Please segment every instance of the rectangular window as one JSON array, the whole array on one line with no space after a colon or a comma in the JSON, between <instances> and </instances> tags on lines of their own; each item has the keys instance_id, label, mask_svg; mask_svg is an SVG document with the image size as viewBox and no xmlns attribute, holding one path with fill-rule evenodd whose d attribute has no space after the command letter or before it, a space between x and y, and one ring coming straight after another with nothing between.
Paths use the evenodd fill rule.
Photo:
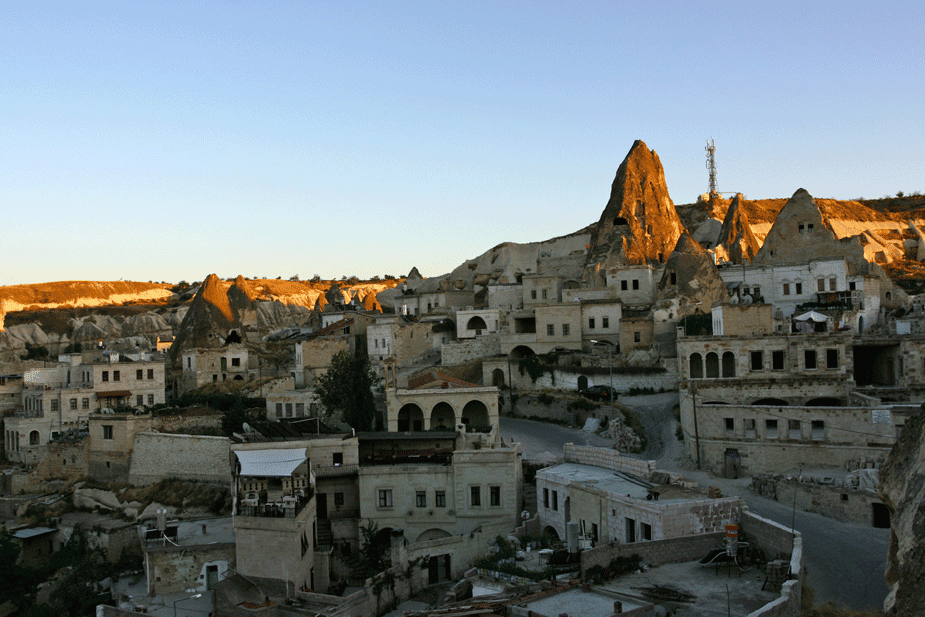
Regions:
<instances>
[{"instance_id":1,"label":"rectangular window","mask_svg":"<svg viewBox=\"0 0 925 617\"><path fill-rule=\"evenodd\" d=\"M798 281L795 285L795 294L798 295L802 295L802 283Z\"/></svg>"},{"instance_id":2,"label":"rectangular window","mask_svg":"<svg viewBox=\"0 0 925 617\"><path fill-rule=\"evenodd\" d=\"M783 295L788 296L790 295L790 284L788 283L784 283L783 286Z\"/></svg>"},{"instance_id":3,"label":"rectangular window","mask_svg":"<svg viewBox=\"0 0 925 617\"><path fill-rule=\"evenodd\" d=\"M378 492L378 502L379 508L392 508L392 489L380 489Z\"/></svg>"},{"instance_id":4,"label":"rectangular window","mask_svg":"<svg viewBox=\"0 0 925 617\"><path fill-rule=\"evenodd\" d=\"M552 509L555 511L559 510L558 509L558 496L557 491L552 491Z\"/></svg>"},{"instance_id":5,"label":"rectangular window","mask_svg":"<svg viewBox=\"0 0 925 617\"><path fill-rule=\"evenodd\" d=\"M542 299L547 299L547 289L543 289L542 292Z\"/></svg>"},{"instance_id":6,"label":"rectangular window","mask_svg":"<svg viewBox=\"0 0 925 617\"><path fill-rule=\"evenodd\" d=\"M149 406L153 405L154 403L154 395L152 394L148 394L147 397L147 401Z\"/></svg>"},{"instance_id":7,"label":"rectangular window","mask_svg":"<svg viewBox=\"0 0 925 617\"><path fill-rule=\"evenodd\" d=\"M856 283L852 281L852 282L849 283L849 290L853 291L856 290Z\"/></svg>"},{"instance_id":8,"label":"rectangular window","mask_svg":"<svg viewBox=\"0 0 925 617\"><path fill-rule=\"evenodd\" d=\"M602 318L602 328L604 329L608 329L609 327L609 317L605 316L603 317Z\"/></svg>"},{"instance_id":9,"label":"rectangular window","mask_svg":"<svg viewBox=\"0 0 925 617\"><path fill-rule=\"evenodd\" d=\"M240 362L240 358L236 357L231 359L231 365L234 367L240 367L241 363Z\"/></svg>"},{"instance_id":10,"label":"rectangular window","mask_svg":"<svg viewBox=\"0 0 925 617\"><path fill-rule=\"evenodd\" d=\"M734 418L728 417L724 419L725 425L725 431L727 436L734 435L735 430L734 425Z\"/></svg>"},{"instance_id":11,"label":"rectangular window","mask_svg":"<svg viewBox=\"0 0 925 617\"><path fill-rule=\"evenodd\" d=\"M825 290L825 279L817 279L817 291L822 292L826 291Z\"/></svg>"},{"instance_id":12,"label":"rectangular window","mask_svg":"<svg viewBox=\"0 0 925 617\"><path fill-rule=\"evenodd\" d=\"M187 368L191 368L191 357L187 357Z\"/></svg>"},{"instance_id":13,"label":"rectangular window","mask_svg":"<svg viewBox=\"0 0 925 617\"><path fill-rule=\"evenodd\" d=\"M535 289L534 289L532 290L531 291L531 299L533 300L537 299L537 294Z\"/></svg>"},{"instance_id":14,"label":"rectangular window","mask_svg":"<svg viewBox=\"0 0 925 617\"><path fill-rule=\"evenodd\" d=\"M763 351L753 351L750 353L751 365L751 370L756 371L763 370Z\"/></svg>"},{"instance_id":15,"label":"rectangular window","mask_svg":"<svg viewBox=\"0 0 925 617\"><path fill-rule=\"evenodd\" d=\"M136 380L143 380L143 374L144 374L142 369L137 369L136 372Z\"/></svg>"},{"instance_id":16,"label":"rectangular window","mask_svg":"<svg viewBox=\"0 0 925 617\"><path fill-rule=\"evenodd\" d=\"M628 290L628 283L626 280L622 280L621 283L621 290L626 291L624 290Z\"/></svg>"},{"instance_id":17,"label":"rectangular window","mask_svg":"<svg viewBox=\"0 0 925 617\"><path fill-rule=\"evenodd\" d=\"M835 369L839 368L839 349L826 349L826 360L827 368L831 369Z\"/></svg>"},{"instance_id":18,"label":"rectangular window","mask_svg":"<svg viewBox=\"0 0 925 617\"><path fill-rule=\"evenodd\" d=\"M113 425L102 425L103 435L103 440L113 440Z\"/></svg>"},{"instance_id":19,"label":"rectangular window","mask_svg":"<svg viewBox=\"0 0 925 617\"><path fill-rule=\"evenodd\" d=\"M547 335L550 336L554 336L554 325L552 324L547 324Z\"/></svg>"},{"instance_id":20,"label":"rectangular window","mask_svg":"<svg viewBox=\"0 0 925 617\"><path fill-rule=\"evenodd\" d=\"M154 369L147 369L147 377L149 380L153 380L154 378Z\"/></svg>"},{"instance_id":21,"label":"rectangular window","mask_svg":"<svg viewBox=\"0 0 925 617\"><path fill-rule=\"evenodd\" d=\"M637 331L635 332L634 333L634 342L638 343L641 342L641 333Z\"/></svg>"},{"instance_id":22,"label":"rectangular window","mask_svg":"<svg viewBox=\"0 0 925 617\"><path fill-rule=\"evenodd\" d=\"M754 418L745 418L744 421L745 438L756 438L756 423Z\"/></svg>"},{"instance_id":23,"label":"rectangular window","mask_svg":"<svg viewBox=\"0 0 925 617\"><path fill-rule=\"evenodd\" d=\"M501 506L501 486L490 486L490 506Z\"/></svg>"},{"instance_id":24,"label":"rectangular window","mask_svg":"<svg viewBox=\"0 0 925 617\"><path fill-rule=\"evenodd\" d=\"M825 440L825 425L824 421L820 420L812 420L811 423L811 434L812 440L817 441Z\"/></svg>"},{"instance_id":25,"label":"rectangular window","mask_svg":"<svg viewBox=\"0 0 925 617\"><path fill-rule=\"evenodd\" d=\"M113 381L120 381L120 371L113 371Z\"/></svg>"},{"instance_id":26,"label":"rectangular window","mask_svg":"<svg viewBox=\"0 0 925 617\"><path fill-rule=\"evenodd\" d=\"M279 418L283 417L283 404L281 403L275 403L275 410L277 418Z\"/></svg>"},{"instance_id":27,"label":"rectangular window","mask_svg":"<svg viewBox=\"0 0 925 617\"><path fill-rule=\"evenodd\" d=\"M70 409L73 410L77 410L77 400L76 398L72 398L71 400L70 398Z\"/></svg>"},{"instance_id":28,"label":"rectangular window","mask_svg":"<svg viewBox=\"0 0 925 617\"><path fill-rule=\"evenodd\" d=\"M632 289L634 290L638 290L639 288L639 280L637 279L633 279L632 282Z\"/></svg>"},{"instance_id":29,"label":"rectangular window","mask_svg":"<svg viewBox=\"0 0 925 617\"><path fill-rule=\"evenodd\" d=\"M107 371L102 371L101 377L103 382L108 382L109 380L109 372Z\"/></svg>"},{"instance_id":30,"label":"rectangular window","mask_svg":"<svg viewBox=\"0 0 925 617\"><path fill-rule=\"evenodd\" d=\"M544 508L549 509L550 505L549 494L549 489L544 487L543 492L543 504Z\"/></svg>"},{"instance_id":31,"label":"rectangular window","mask_svg":"<svg viewBox=\"0 0 925 617\"><path fill-rule=\"evenodd\" d=\"M791 440L799 440L802 438L801 429L801 424L799 420L790 419L788 422L788 438Z\"/></svg>"},{"instance_id":32,"label":"rectangular window","mask_svg":"<svg viewBox=\"0 0 925 617\"><path fill-rule=\"evenodd\" d=\"M837 285L837 278L833 277L829 279L829 290L832 291L836 291Z\"/></svg>"},{"instance_id":33,"label":"rectangular window","mask_svg":"<svg viewBox=\"0 0 925 617\"><path fill-rule=\"evenodd\" d=\"M804 361L805 369L810 370L817 369L817 359L815 350L804 350Z\"/></svg>"},{"instance_id":34,"label":"rectangular window","mask_svg":"<svg viewBox=\"0 0 925 617\"><path fill-rule=\"evenodd\" d=\"M480 490L480 486L470 486L470 501L472 507L477 507L481 506Z\"/></svg>"},{"instance_id":35,"label":"rectangular window","mask_svg":"<svg viewBox=\"0 0 925 617\"><path fill-rule=\"evenodd\" d=\"M343 506L344 504L344 493L342 492L335 492L334 495L334 505L337 506Z\"/></svg>"},{"instance_id":36,"label":"rectangular window","mask_svg":"<svg viewBox=\"0 0 925 617\"><path fill-rule=\"evenodd\" d=\"M435 492L435 507L446 507L446 494L444 490L439 490Z\"/></svg>"},{"instance_id":37,"label":"rectangular window","mask_svg":"<svg viewBox=\"0 0 925 617\"><path fill-rule=\"evenodd\" d=\"M136 407L142 407L144 404L144 396L142 395L136 395Z\"/></svg>"},{"instance_id":38,"label":"rectangular window","mask_svg":"<svg viewBox=\"0 0 925 617\"><path fill-rule=\"evenodd\" d=\"M570 333L570 325L568 324L562 324L562 335L567 337Z\"/></svg>"},{"instance_id":39,"label":"rectangular window","mask_svg":"<svg viewBox=\"0 0 925 617\"><path fill-rule=\"evenodd\" d=\"M778 434L778 424L776 419L765 419L765 437L768 439L777 439L779 435Z\"/></svg>"},{"instance_id":40,"label":"rectangular window","mask_svg":"<svg viewBox=\"0 0 925 617\"><path fill-rule=\"evenodd\" d=\"M426 491L416 491L416 507L421 508L426 508Z\"/></svg>"},{"instance_id":41,"label":"rectangular window","mask_svg":"<svg viewBox=\"0 0 925 617\"><path fill-rule=\"evenodd\" d=\"M594 317L590 317L588 321L589 321L589 329L595 329L595 319Z\"/></svg>"},{"instance_id":42,"label":"rectangular window","mask_svg":"<svg viewBox=\"0 0 925 617\"><path fill-rule=\"evenodd\" d=\"M90 408L89 399L90 398L83 398L82 401L82 409L86 410Z\"/></svg>"},{"instance_id":43,"label":"rectangular window","mask_svg":"<svg viewBox=\"0 0 925 617\"><path fill-rule=\"evenodd\" d=\"M285 406L285 413L286 417L293 417L293 404L291 403L286 403Z\"/></svg>"},{"instance_id":44,"label":"rectangular window","mask_svg":"<svg viewBox=\"0 0 925 617\"><path fill-rule=\"evenodd\" d=\"M641 523L641 536L643 541L652 541L652 534L651 525L646 523Z\"/></svg>"},{"instance_id":45,"label":"rectangular window","mask_svg":"<svg viewBox=\"0 0 925 617\"><path fill-rule=\"evenodd\" d=\"M772 370L784 370L784 350L777 350L772 352Z\"/></svg>"},{"instance_id":46,"label":"rectangular window","mask_svg":"<svg viewBox=\"0 0 925 617\"><path fill-rule=\"evenodd\" d=\"M332 461L334 466L339 466L343 464L343 452L334 452L332 456Z\"/></svg>"}]
</instances>

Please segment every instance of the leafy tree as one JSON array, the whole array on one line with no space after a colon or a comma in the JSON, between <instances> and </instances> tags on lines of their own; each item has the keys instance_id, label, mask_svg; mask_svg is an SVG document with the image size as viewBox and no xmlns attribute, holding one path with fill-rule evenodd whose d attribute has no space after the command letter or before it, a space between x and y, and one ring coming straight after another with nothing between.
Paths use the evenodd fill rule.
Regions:
<instances>
[{"instance_id":1,"label":"leafy tree","mask_svg":"<svg viewBox=\"0 0 925 617\"><path fill-rule=\"evenodd\" d=\"M50 357L50 353L46 347L37 345L34 346L27 343L26 346L26 354L22 359L29 360L44 360Z\"/></svg>"},{"instance_id":2,"label":"leafy tree","mask_svg":"<svg viewBox=\"0 0 925 617\"><path fill-rule=\"evenodd\" d=\"M29 592L29 588L32 583L27 577L23 568L17 564L21 548L12 535L4 527L0 527L0 603L10 599L17 600Z\"/></svg>"},{"instance_id":3,"label":"leafy tree","mask_svg":"<svg viewBox=\"0 0 925 617\"><path fill-rule=\"evenodd\" d=\"M67 354L70 353L78 353L82 352L82 345L79 341L74 343L68 344L65 348L63 353Z\"/></svg>"},{"instance_id":4,"label":"leafy tree","mask_svg":"<svg viewBox=\"0 0 925 617\"><path fill-rule=\"evenodd\" d=\"M330 369L316 380L316 391L322 405L327 409L340 411L344 421L355 429L363 431L371 429L375 416L375 408L372 387L378 382L378 378L372 369L367 356L358 357L342 350L333 357Z\"/></svg>"}]
</instances>

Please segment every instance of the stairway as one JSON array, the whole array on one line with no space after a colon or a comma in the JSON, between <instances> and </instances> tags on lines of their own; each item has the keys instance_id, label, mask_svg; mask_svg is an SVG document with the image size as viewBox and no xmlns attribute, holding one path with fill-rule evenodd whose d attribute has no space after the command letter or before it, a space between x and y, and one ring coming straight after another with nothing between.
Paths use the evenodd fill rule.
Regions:
<instances>
[{"instance_id":1,"label":"stairway","mask_svg":"<svg viewBox=\"0 0 925 617\"><path fill-rule=\"evenodd\" d=\"M321 549L333 546L333 535L331 527L331 523L329 519L324 519L318 518L316 522L317 548Z\"/></svg>"}]
</instances>

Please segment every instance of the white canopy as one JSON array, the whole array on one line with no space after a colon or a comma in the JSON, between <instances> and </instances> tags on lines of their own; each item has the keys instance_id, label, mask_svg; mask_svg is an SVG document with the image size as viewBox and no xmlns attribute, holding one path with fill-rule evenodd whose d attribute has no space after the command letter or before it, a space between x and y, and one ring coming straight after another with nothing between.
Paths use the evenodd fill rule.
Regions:
<instances>
[{"instance_id":1,"label":"white canopy","mask_svg":"<svg viewBox=\"0 0 925 617\"><path fill-rule=\"evenodd\" d=\"M237 457L241 467L239 475L246 476L278 477L289 476L302 464L307 460L305 447L296 449L273 449L246 451L234 451Z\"/></svg>"},{"instance_id":2,"label":"white canopy","mask_svg":"<svg viewBox=\"0 0 925 617\"><path fill-rule=\"evenodd\" d=\"M825 322L829 319L824 315L814 311L810 311L805 313L798 316L794 317L795 320L802 321L806 321L810 320L816 322Z\"/></svg>"}]
</instances>

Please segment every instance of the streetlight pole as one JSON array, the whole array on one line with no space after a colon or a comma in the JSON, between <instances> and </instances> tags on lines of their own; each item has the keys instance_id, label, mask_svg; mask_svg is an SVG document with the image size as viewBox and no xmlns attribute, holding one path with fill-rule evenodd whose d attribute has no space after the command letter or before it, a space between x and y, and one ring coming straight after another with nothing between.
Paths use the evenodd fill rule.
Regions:
<instances>
[{"instance_id":1,"label":"streetlight pole","mask_svg":"<svg viewBox=\"0 0 925 617\"><path fill-rule=\"evenodd\" d=\"M174 617L177 617L177 603L201 597L203 595L200 593L184 598L182 598L173 602L173 607Z\"/></svg>"}]
</instances>

